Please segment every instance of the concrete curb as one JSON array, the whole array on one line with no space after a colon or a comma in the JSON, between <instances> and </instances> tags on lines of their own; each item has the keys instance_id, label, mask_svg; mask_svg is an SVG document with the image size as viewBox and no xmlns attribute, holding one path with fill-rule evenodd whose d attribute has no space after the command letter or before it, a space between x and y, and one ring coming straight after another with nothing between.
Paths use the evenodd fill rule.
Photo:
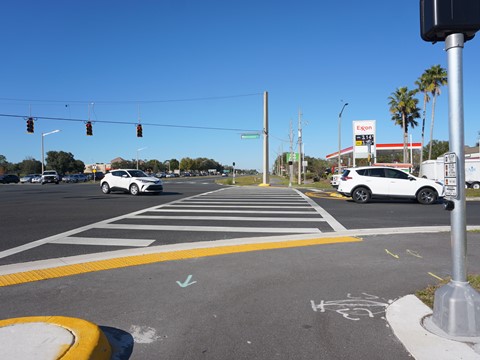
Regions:
<instances>
[{"instance_id":1,"label":"concrete curb","mask_svg":"<svg viewBox=\"0 0 480 360\"><path fill-rule=\"evenodd\" d=\"M432 360L430 359L443 360L459 359L466 360L476 360L480 359L480 354L476 353L473 348L466 343L452 340L438 336L427 330L422 326L422 322L425 317L432 314L432 310L422 302L415 295L407 295L394 302L387 308L386 317L394 333L410 353L417 360Z\"/></svg>"},{"instance_id":2,"label":"concrete curb","mask_svg":"<svg viewBox=\"0 0 480 360\"><path fill-rule=\"evenodd\" d=\"M0 320L0 359L18 359L55 360L59 359L66 360L108 360L111 356L111 347L106 337L97 325L82 319L58 316L33 316Z\"/></svg>"}]
</instances>

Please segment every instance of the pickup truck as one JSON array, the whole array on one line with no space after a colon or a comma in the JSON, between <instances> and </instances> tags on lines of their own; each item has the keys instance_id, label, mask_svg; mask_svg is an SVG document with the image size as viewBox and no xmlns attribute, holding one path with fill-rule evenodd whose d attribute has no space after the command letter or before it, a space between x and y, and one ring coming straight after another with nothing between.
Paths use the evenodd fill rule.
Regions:
<instances>
[{"instance_id":1,"label":"pickup truck","mask_svg":"<svg viewBox=\"0 0 480 360\"><path fill-rule=\"evenodd\" d=\"M52 170L46 170L48 171L44 171L42 175L41 182L42 185L46 183L53 183L58 184L60 180L60 177L56 171Z\"/></svg>"}]
</instances>

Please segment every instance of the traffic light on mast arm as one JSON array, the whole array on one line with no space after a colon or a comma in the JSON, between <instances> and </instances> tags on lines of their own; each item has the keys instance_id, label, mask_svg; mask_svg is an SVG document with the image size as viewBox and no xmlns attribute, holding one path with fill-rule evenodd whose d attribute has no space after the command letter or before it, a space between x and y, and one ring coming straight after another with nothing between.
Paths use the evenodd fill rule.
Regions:
<instances>
[{"instance_id":1,"label":"traffic light on mast arm","mask_svg":"<svg viewBox=\"0 0 480 360\"><path fill-rule=\"evenodd\" d=\"M27 120L27 133L32 134L34 133L34 119L31 117L30 116Z\"/></svg>"},{"instance_id":2,"label":"traffic light on mast arm","mask_svg":"<svg viewBox=\"0 0 480 360\"><path fill-rule=\"evenodd\" d=\"M89 120L86 124L86 135L89 136L93 136L93 133L92 124Z\"/></svg>"},{"instance_id":3,"label":"traffic light on mast arm","mask_svg":"<svg viewBox=\"0 0 480 360\"><path fill-rule=\"evenodd\" d=\"M142 126L143 125L139 124L137 126L137 137L143 137L143 131Z\"/></svg>"}]
</instances>

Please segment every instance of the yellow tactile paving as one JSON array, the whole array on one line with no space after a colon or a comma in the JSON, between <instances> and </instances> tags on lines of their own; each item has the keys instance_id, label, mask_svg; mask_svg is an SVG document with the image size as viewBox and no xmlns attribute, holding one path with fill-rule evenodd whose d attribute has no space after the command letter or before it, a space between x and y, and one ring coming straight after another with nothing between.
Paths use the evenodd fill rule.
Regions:
<instances>
[{"instance_id":1,"label":"yellow tactile paving","mask_svg":"<svg viewBox=\"0 0 480 360\"><path fill-rule=\"evenodd\" d=\"M80 264L67 265L58 267L10 274L0 276L0 287L68 276L98 271L162 262L221 255L257 251L310 246L328 244L352 242L358 242L363 241L359 238L353 237L329 237L304 240L258 243L238 245L213 247L149 254L124 257L88 262Z\"/></svg>"}]
</instances>

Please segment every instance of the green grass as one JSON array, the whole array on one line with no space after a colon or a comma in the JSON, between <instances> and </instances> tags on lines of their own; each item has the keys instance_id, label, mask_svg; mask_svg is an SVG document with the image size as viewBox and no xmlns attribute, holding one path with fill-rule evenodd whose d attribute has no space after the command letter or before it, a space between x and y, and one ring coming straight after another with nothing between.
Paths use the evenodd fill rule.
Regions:
<instances>
[{"instance_id":1,"label":"green grass","mask_svg":"<svg viewBox=\"0 0 480 360\"><path fill-rule=\"evenodd\" d=\"M439 282L437 285L430 285L425 288L421 290L417 291L415 295L424 303L431 308L433 308L434 298L434 294L437 289L442 286L446 284L451 280L449 278ZM480 275L468 275L467 279L471 286L478 291L480 291Z\"/></svg>"},{"instance_id":2,"label":"green grass","mask_svg":"<svg viewBox=\"0 0 480 360\"><path fill-rule=\"evenodd\" d=\"M466 197L480 197L480 189L474 190L476 189L466 189Z\"/></svg>"}]
</instances>

